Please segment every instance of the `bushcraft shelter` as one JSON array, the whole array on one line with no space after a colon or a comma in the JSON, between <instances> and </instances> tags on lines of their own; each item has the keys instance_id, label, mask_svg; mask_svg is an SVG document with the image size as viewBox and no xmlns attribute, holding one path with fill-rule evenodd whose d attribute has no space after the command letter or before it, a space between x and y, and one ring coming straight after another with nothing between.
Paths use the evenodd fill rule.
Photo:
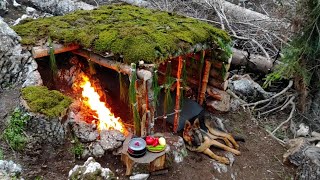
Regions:
<instances>
[{"instance_id":1,"label":"bushcraft shelter","mask_svg":"<svg viewBox=\"0 0 320 180\"><path fill-rule=\"evenodd\" d=\"M211 83L224 91L226 87L225 81L231 58L230 38L226 32L202 21L172 13L154 10L128 5L119 4L115 5L102 6L96 9L88 11L82 10L65 15L31 20L27 20L12 28L22 37L21 44L32 48L33 57L37 58L49 55L51 49L55 54L69 51L84 57L88 60L119 72L129 75L130 79L129 94L129 102L132 109L136 135L144 135L153 133L156 110L160 91L164 92L164 107L161 115L165 119L169 115L174 116L173 130L177 132L181 107L181 97L187 89L192 89L198 103L202 105L206 96L206 92L210 69L215 68L216 79ZM174 112L168 115L168 109L171 100L170 91L175 92ZM53 43L47 43L48 39L52 39Z\"/></svg>"}]
</instances>

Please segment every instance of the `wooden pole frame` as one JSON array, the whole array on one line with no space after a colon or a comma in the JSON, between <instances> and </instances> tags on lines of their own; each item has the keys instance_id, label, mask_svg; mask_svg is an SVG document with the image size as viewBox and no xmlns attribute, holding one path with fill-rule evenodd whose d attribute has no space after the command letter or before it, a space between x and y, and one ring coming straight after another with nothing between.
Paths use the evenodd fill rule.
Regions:
<instances>
[{"instance_id":1,"label":"wooden pole frame","mask_svg":"<svg viewBox=\"0 0 320 180\"><path fill-rule=\"evenodd\" d=\"M204 100L207 87L210 71L211 66L211 62L207 60L206 59L205 64L204 71L202 80L202 84L200 93L199 98L199 104L202 105Z\"/></svg>"},{"instance_id":2,"label":"wooden pole frame","mask_svg":"<svg viewBox=\"0 0 320 180\"><path fill-rule=\"evenodd\" d=\"M175 110L174 123L173 129L176 134L178 129L179 124L180 112L180 97L181 81L181 75L183 64L183 60L182 56L179 56L178 59L178 66L177 77L177 81L176 98Z\"/></svg>"}]
</instances>

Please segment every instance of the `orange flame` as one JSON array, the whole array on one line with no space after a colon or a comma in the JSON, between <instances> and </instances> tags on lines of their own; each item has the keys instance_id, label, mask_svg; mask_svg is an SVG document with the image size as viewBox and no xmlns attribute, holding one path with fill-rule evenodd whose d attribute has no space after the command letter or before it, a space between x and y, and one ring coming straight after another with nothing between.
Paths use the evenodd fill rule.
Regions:
<instances>
[{"instance_id":1,"label":"orange flame","mask_svg":"<svg viewBox=\"0 0 320 180\"><path fill-rule=\"evenodd\" d=\"M84 97L84 104L86 105L94 111L95 111L98 117L97 117L99 121L98 126L99 131L103 130L107 130L112 129L119 130L120 132L124 132L124 128L122 123L120 122L120 118L118 117L116 118L109 108L107 108L105 103L100 101L100 96L96 91L94 87L91 84L88 77L84 75L83 76L83 81L80 85L80 86L83 90L82 91L82 97Z\"/></svg>"}]
</instances>

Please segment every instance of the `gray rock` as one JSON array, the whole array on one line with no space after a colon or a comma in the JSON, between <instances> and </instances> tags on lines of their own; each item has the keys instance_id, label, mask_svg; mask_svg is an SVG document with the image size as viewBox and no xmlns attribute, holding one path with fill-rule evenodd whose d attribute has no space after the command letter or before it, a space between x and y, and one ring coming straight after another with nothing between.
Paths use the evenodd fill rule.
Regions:
<instances>
[{"instance_id":1,"label":"gray rock","mask_svg":"<svg viewBox=\"0 0 320 180\"><path fill-rule=\"evenodd\" d=\"M253 81L249 75L245 75L241 76L237 75L234 75L233 77L229 79L229 83L228 85L229 89L241 98L248 102L258 101L258 100L270 98L273 94L274 93L267 92L257 83Z\"/></svg>"},{"instance_id":2,"label":"gray rock","mask_svg":"<svg viewBox=\"0 0 320 180\"><path fill-rule=\"evenodd\" d=\"M23 50L19 42L22 39L0 18L0 70L1 68L0 75L0 89L11 88L17 86L21 86L23 83L25 86L32 85L38 85L43 84L39 73L37 70L37 65L35 61L31 56L31 54L27 51Z\"/></svg>"},{"instance_id":3,"label":"gray rock","mask_svg":"<svg viewBox=\"0 0 320 180\"><path fill-rule=\"evenodd\" d=\"M128 179L133 180L147 180L150 175L148 174L135 174L137 175L130 176L130 178Z\"/></svg>"},{"instance_id":4,"label":"gray rock","mask_svg":"<svg viewBox=\"0 0 320 180\"><path fill-rule=\"evenodd\" d=\"M120 132L116 130L104 130L100 132L100 140L99 142L103 149L107 151L111 151L115 150L121 146L122 145L122 141L126 140L125 139L124 135Z\"/></svg>"},{"instance_id":5,"label":"gray rock","mask_svg":"<svg viewBox=\"0 0 320 180\"><path fill-rule=\"evenodd\" d=\"M27 7L26 10L27 15L33 15L36 11L37 10L31 7Z\"/></svg>"},{"instance_id":6,"label":"gray rock","mask_svg":"<svg viewBox=\"0 0 320 180\"><path fill-rule=\"evenodd\" d=\"M31 3L36 7L42 11L52 14L57 15L61 15L72 12L78 10L91 10L95 8L94 6L88 4L81 1L73 0L30 0Z\"/></svg>"},{"instance_id":7,"label":"gray rock","mask_svg":"<svg viewBox=\"0 0 320 180\"><path fill-rule=\"evenodd\" d=\"M20 108L22 109L23 113L27 114L30 118L27 122L26 127L26 134L30 137L29 142L34 145L39 144L48 144L56 146L61 145L64 143L66 132L66 127L62 122L63 116L55 118L50 118L42 114L31 112L28 107L26 102L22 99L20 99ZM32 145L28 148L32 151L33 145Z\"/></svg>"},{"instance_id":8,"label":"gray rock","mask_svg":"<svg viewBox=\"0 0 320 180\"><path fill-rule=\"evenodd\" d=\"M93 143L92 149L92 153L94 157L99 157L99 158L103 156L105 152L104 150L98 142L94 142L96 143Z\"/></svg>"},{"instance_id":9,"label":"gray rock","mask_svg":"<svg viewBox=\"0 0 320 180\"><path fill-rule=\"evenodd\" d=\"M69 174L68 179L87 180L93 180L100 179L105 180L114 178L114 173L108 168L102 168L100 164L96 162L95 161L92 157L89 157L86 162L82 166L78 165L76 165L73 169L69 171Z\"/></svg>"},{"instance_id":10,"label":"gray rock","mask_svg":"<svg viewBox=\"0 0 320 180\"><path fill-rule=\"evenodd\" d=\"M188 154L185 145L183 138L179 136L171 134L172 133L163 133L165 134L160 133L156 133L155 136L162 137L163 137L166 139L166 143L169 145L170 149L168 149L166 150L168 159L169 164L170 162L181 163Z\"/></svg>"},{"instance_id":11,"label":"gray rock","mask_svg":"<svg viewBox=\"0 0 320 180\"><path fill-rule=\"evenodd\" d=\"M10 161L0 160L0 178L3 179L8 178L6 177L11 177L10 179L14 177L20 177L21 173L22 173L22 169L20 165L18 164L16 164L12 161Z\"/></svg>"},{"instance_id":12,"label":"gray rock","mask_svg":"<svg viewBox=\"0 0 320 180\"><path fill-rule=\"evenodd\" d=\"M228 169L226 165L215 161L214 160L212 161L213 167L214 169L220 173L222 173L220 172L226 173Z\"/></svg>"}]
</instances>

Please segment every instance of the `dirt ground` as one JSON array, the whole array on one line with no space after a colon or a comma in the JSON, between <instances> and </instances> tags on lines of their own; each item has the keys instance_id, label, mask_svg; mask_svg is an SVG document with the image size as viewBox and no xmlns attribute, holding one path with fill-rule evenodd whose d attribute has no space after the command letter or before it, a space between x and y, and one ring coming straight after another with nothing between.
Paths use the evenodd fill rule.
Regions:
<instances>
[{"instance_id":1,"label":"dirt ground","mask_svg":"<svg viewBox=\"0 0 320 180\"><path fill-rule=\"evenodd\" d=\"M294 174L294 168L282 164L282 156L286 149L280 145L274 140L268 136L265 130L255 123L247 112L239 111L217 116L226 120L226 125L234 135L240 135L244 137L246 142L239 142L240 146L241 155L235 157L235 161L233 165L228 167L226 172L220 172L214 169L213 160L203 154L188 151L188 155L182 163L173 165L166 174L156 176L152 176L148 179L160 180L175 179L192 180L199 179L203 180L216 179L224 180L233 179L243 180L270 179L292 179ZM76 160L71 151L72 145L69 138L64 145L57 148L53 148L49 146L44 146L41 153L31 156L24 153L14 152L12 150L3 139L0 139L0 146L3 151L6 160L12 160L22 165L24 171L23 178L32 180L41 177L46 180L67 179L69 170L77 164L83 164L84 160ZM13 109L17 105L19 94L19 90L11 90L9 91L4 91L0 93L0 129L2 133L5 126L5 121L8 116L8 112ZM108 167L121 179L129 179L124 175L125 167L121 164L120 157L109 154L97 160L104 167ZM216 149L212 150L218 154L222 155L226 152Z\"/></svg>"}]
</instances>

